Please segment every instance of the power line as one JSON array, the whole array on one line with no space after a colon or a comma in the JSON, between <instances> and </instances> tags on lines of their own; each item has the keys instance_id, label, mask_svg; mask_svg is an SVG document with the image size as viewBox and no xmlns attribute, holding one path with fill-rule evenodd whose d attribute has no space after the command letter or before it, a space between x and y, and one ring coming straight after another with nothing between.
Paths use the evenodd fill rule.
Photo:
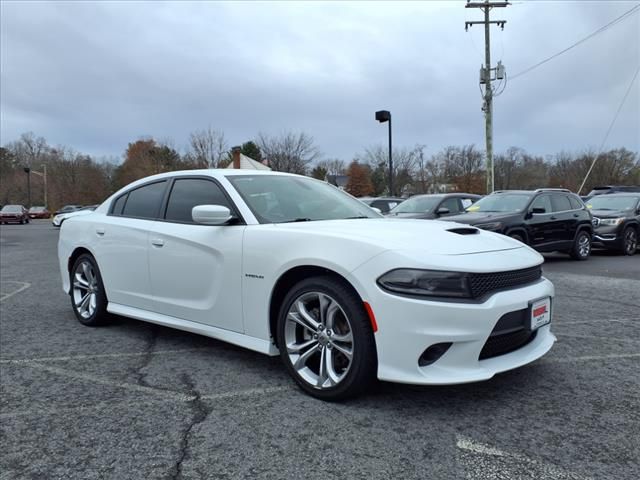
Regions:
<instances>
[{"instance_id":1,"label":"power line","mask_svg":"<svg viewBox=\"0 0 640 480\"><path fill-rule=\"evenodd\" d=\"M610 133L623 107L635 81L640 71L640 64L635 72L635 73L611 122L607 130L602 142L594 159L577 193L579 194L584 186L594 166L602 151Z\"/></svg>"},{"instance_id":2,"label":"power line","mask_svg":"<svg viewBox=\"0 0 640 480\"><path fill-rule=\"evenodd\" d=\"M585 37L559 52L529 67L510 77L510 81L533 70L566 52L581 44L599 34L618 23L622 22L624 20L640 10L640 4L638 4L620 16Z\"/></svg>"}]
</instances>

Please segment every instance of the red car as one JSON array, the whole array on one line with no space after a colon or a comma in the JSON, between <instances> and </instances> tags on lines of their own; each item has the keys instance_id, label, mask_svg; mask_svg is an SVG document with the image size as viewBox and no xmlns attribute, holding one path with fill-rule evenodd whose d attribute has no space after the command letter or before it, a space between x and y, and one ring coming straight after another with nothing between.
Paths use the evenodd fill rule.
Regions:
<instances>
[{"instance_id":1,"label":"red car","mask_svg":"<svg viewBox=\"0 0 640 480\"><path fill-rule=\"evenodd\" d=\"M5 205L0 212L0 224L11 223L21 223L19 224L29 223L29 218L27 209L21 205Z\"/></svg>"},{"instance_id":2,"label":"red car","mask_svg":"<svg viewBox=\"0 0 640 480\"><path fill-rule=\"evenodd\" d=\"M49 211L43 206L33 206L28 210L28 214L29 218L34 219L46 219L50 218L51 215Z\"/></svg>"}]
</instances>

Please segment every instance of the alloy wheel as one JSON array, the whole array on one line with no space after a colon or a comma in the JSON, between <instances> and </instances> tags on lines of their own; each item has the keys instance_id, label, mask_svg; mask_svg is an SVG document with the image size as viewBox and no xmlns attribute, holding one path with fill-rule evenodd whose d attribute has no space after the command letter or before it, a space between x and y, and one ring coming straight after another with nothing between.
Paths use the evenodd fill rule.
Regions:
<instances>
[{"instance_id":1,"label":"alloy wheel","mask_svg":"<svg viewBox=\"0 0 640 480\"><path fill-rule=\"evenodd\" d=\"M583 258L588 256L590 252L591 244L589 237L587 234L582 234L579 239L578 244L578 250L579 256Z\"/></svg>"},{"instance_id":2,"label":"alloy wheel","mask_svg":"<svg viewBox=\"0 0 640 480\"><path fill-rule=\"evenodd\" d=\"M98 278L90 261L83 261L76 266L73 277L73 302L77 311L82 318L87 319L93 316L96 310L97 306Z\"/></svg>"},{"instance_id":3,"label":"alloy wheel","mask_svg":"<svg viewBox=\"0 0 640 480\"><path fill-rule=\"evenodd\" d=\"M335 387L344 379L350 369L353 357L354 345L352 326L342 307L334 298L322 292L307 292L296 298L292 303L286 317L284 336L287 354L293 368L303 381L317 389L325 389Z\"/></svg>"}]
</instances>

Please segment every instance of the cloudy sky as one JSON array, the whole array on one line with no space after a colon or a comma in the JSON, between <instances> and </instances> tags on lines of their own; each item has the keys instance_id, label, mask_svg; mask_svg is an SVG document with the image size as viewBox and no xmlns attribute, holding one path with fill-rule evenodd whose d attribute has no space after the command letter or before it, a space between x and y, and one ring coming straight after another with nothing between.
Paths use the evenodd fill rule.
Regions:
<instances>
[{"instance_id":1,"label":"cloudy sky","mask_svg":"<svg viewBox=\"0 0 640 480\"><path fill-rule=\"evenodd\" d=\"M477 76L484 57L484 35L481 25L464 32L464 21L482 18L478 9L465 9L463 0L438 2L193 2L167 3L113 1L53 2L3 1L1 5L0 143L5 144L28 130L45 137L50 144L63 144L93 155L121 155L129 142L145 135L172 142L178 149L185 150L189 132L210 126L223 131L231 144L239 144L262 132L305 131L313 136L325 157L351 158L365 147L386 141L386 126L374 122L374 110L385 109L392 111L395 146L426 144L429 154L448 144L474 143L484 148L484 127ZM515 144L537 154L599 146L640 62L640 11L538 69L509 81L503 94L495 100L495 149L499 151ZM494 10L491 18L508 20L504 31L492 26L492 61L502 60L511 76L568 46L636 6L640 1L514 1L510 7ZM640 151L640 75L636 80L606 144Z\"/></svg>"}]
</instances>

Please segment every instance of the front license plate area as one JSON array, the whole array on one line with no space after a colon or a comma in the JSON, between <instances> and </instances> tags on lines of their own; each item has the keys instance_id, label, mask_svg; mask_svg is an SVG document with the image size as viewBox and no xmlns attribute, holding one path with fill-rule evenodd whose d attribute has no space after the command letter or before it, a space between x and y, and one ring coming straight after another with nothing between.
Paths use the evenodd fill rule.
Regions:
<instances>
[{"instance_id":1,"label":"front license plate area","mask_svg":"<svg viewBox=\"0 0 640 480\"><path fill-rule=\"evenodd\" d=\"M530 307L530 328L532 332L543 326L550 323L551 319L551 299L549 297L533 302Z\"/></svg>"}]
</instances>

